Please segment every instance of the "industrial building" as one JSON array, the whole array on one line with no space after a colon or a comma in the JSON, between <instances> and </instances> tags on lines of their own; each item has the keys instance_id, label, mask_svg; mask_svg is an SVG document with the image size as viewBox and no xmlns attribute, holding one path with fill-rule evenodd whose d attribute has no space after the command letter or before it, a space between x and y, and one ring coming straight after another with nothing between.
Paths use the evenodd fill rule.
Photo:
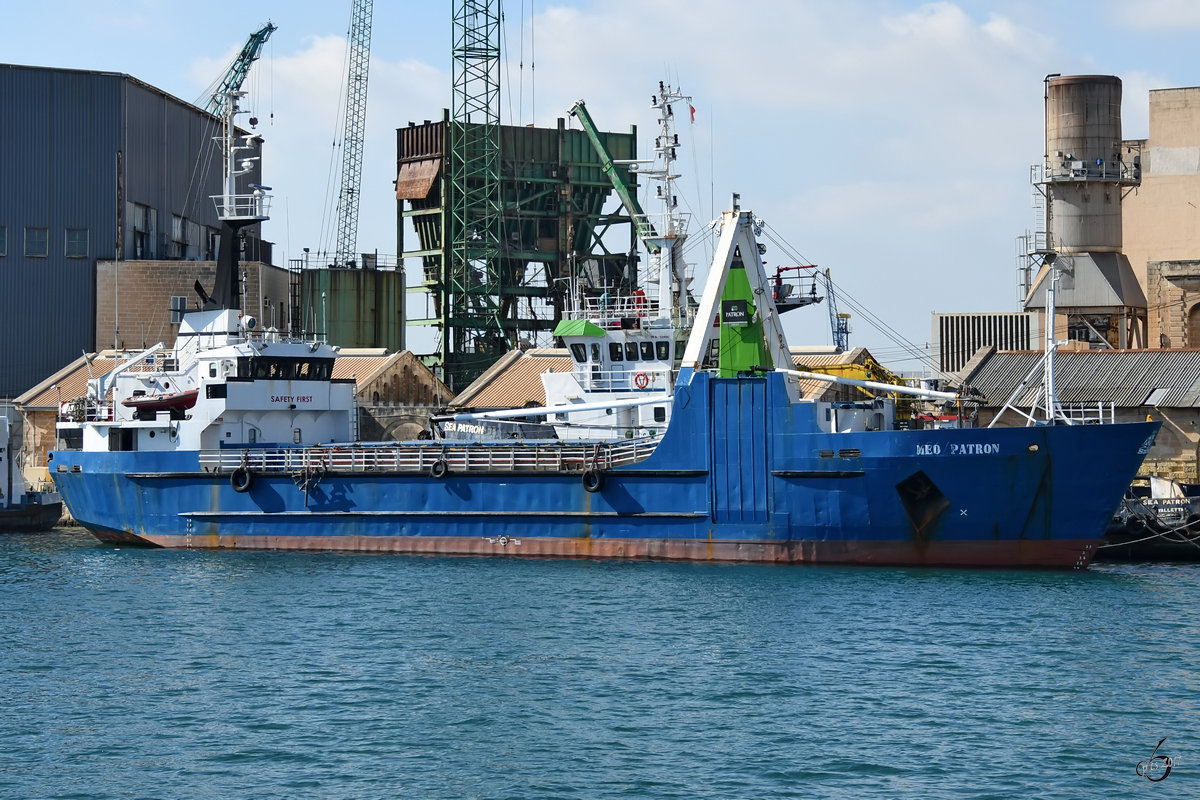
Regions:
<instances>
[{"instance_id":1,"label":"industrial building","mask_svg":"<svg viewBox=\"0 0 1200 800\"><path fill-rule=\"evenodd\" d=\"M1018 289L1032 335L1013 340L1011 314L933 315L934 369L957 372L978 348L991 345L1004 349L1040 349L1045 325L1045 291L1053 270L1057 270L1055 337L1091 349L1200 348L1200 219L1193 199L1200 195L1200 88L1161 89L1149 92L1149 136L1144 139L1123 139L1121 125L1122 82L1116 76L1047 76L1044 89L1046 123L1043 159L1032 168L1039 228L1019 238Z\"/></svg>"},{"instance_id":2,"label":"industrial building","mask_svg":"<svg viewBox=\"0 0 1200 800\"><path fill-rule=\"evenodd\" d=\"M1027 350L1038 346L1042 339L1040 328L1041 317L1031 312L996 312L991 313L933 314L933 339L938 345L932 353L936 361L932 366L938 371L945 374L955 373L962 369L981 347L993 346L1008 350Z\"/></svg>"},{"instance_id":3,"label":"industrial building","mask_svg":"<svg viewBox=\"0 0 1200 800\"><path fill-rule=\"evenodd\" d=\"M628 167L614 166L612 160L636 160L636 128L627 133L598 133L605 155L593 145L584 131L569 129L561 118L555 128L497 126L498 163L491 184L499 201L466 202L483 177L463 174L462 155L454 137L480 138L479 125L454 123L446 110L441 121L412 124L398 130L397 198L400 218L411 223L418 238L417 246L409 250L400 225L400 256L422 259L422 290L430 295L430 314L408 324L437 326L442 332L442 348L435 360L450 387L460 392L507 351L519 348L521 339L552 331L561 316L571 281L579 280L590 286L615 288L636 283L636 237L629 213L604 214L604 205L618 180L633 194L637 184ZM463 254L465 240L481 248L480 205L495 207L495 246L490 254ZM616 248L603 235L617 224L624 228Z\"/></svg>"},{"instance_id":4,"label":"industrial building","mask_svg":"<svg viewBox=\"0 0 1200 800\"><path fill-rule=\"evenodd\" d=\"M1149 137L1132 143L1141 150L1141 187L1126 197L1123 206L1125 249L1147 297L1149 347L1200 348L1200 210L1196 209L1200 191L1200 87L1151 90L1149 94Z\"/></svg>"},{"instance_id":5,"label":"industrial building","mask_svg":"<svg viewBox=\"0 0 1200 800\"><path fill-rule=\"evenodd\" d=\"M125 74L0 64L0 161L6 168L0 187L0 340L5 341L5 366L0 372L0 397L16 396L87 351L114 344L99 340L95 326L99 294L113 294L113 285L97 286L97 261L117 262L130 280L136 275L132 261L176 262L214 259L219 224L210 198L220 187L220 163L210 142L218 121L211 114ZM270 245L261 241L257 225L246 230L244 259L270 262ZM139 344L143 324L125 316L135 308L131 301L120 313L118 339ZM168 294L193 300L190 281ZM169 319L170 307L160 310Z\"/></svg>"},{"instance_id":6,"label":"industrial building","mask_svg":"<svg viewBox=\"0 0 1200 800\"><path fill-rule=\"evenodd\" d=\"M561 118L555 129L500 125L500 3L496 0L463 0L452 5L452 108L443 111L440 120L411 123L397 132L398 251L402 259L421 259L422 281L414 290L428 294L426 315L407 324L436 327L439 336L438 351L427 360L454 391L462 391L506 352L547 343L570 295L635 285L638 241L632 219L639 210L626 201L622 212L606 215L602 207L614 189L624 199L636 196L636 180L627 162L636 158L636 128L626 134L602 133L579 115L587 131L569 130ZM406 225L414 229L419 243L413 249L404 239ZM608 231L618 223L627 225L627 234Z\"/></svg>"},{"instance_id":7,"label":"industrial building","mask_svg":"<svg viewBox=\"0 0 1200 800\"><path fill-rule=\"evenodd\" d=\"M1147 347L1146 298L1123 248L1122 198L1140 186L1142 169L1139 145L1122 140L1121 119L1122 83L1115 76L1091 75L1087 76L1048 76L1045 85L1045 148L1042 166L1034 169L1034 183L1041 195L1042 227L1027 242L1026 256L1029 269L1024 276L1025 310L1046 313L1046 293L1054 274L1059 275L1056 293L1056 337L1085 342L1099 349Z\"/></svg>"}]
</instances>

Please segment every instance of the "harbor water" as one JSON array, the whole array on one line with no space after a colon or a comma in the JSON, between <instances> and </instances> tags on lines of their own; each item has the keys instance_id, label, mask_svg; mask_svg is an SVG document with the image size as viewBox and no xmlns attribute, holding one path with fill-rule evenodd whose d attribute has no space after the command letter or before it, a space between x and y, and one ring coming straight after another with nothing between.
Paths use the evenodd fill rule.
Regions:
<instances>
[{"instance_id":1,"label":"harbor water","mask_svg":"<svg viewBox=\"0 0 1200 800\"><path fill-rule=\"evenodd\" d=\"M0 798L227 800L237 798L957 798L1196 797L1200 788L1200 574L1194 565L1101 564L1084 573L601 562L113 548L75 531L0 537Z\"/></svg>"}]
</instances>

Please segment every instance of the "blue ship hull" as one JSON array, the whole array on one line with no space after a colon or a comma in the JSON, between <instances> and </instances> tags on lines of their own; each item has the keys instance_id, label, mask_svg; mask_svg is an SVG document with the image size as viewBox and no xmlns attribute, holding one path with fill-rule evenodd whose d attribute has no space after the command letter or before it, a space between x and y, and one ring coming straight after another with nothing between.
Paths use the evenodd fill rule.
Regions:
<instances>
[{"instance_id":1,"label":"blue ship hull","mask_svg":"<svg viewBox=\"0 0 1200 800\"><path fill-rule=\"evenodd\" d=\"M361 460L339 470L334 458L316 479L282 471L252 471L250 485L233 488L230 471L205 467L198 452L53 452L51 464L58 487L74 518L102 540L168 547L344 550L436 554L725 560L782 563L854 563L908 565L1086 567L1117 504L1153 441L1159 423L952 430L821 432L815 418L821 407L788 401L783 375L722 379L699 373L676 390L671 425L654 451L645 460L603 471L585 488L579 468L547 470L452 465L444 475L376 468ZM436 457L437 443L415 442L392 446ZM505 451L535 445L505 443Z\"/></svg>"}]
</instances>

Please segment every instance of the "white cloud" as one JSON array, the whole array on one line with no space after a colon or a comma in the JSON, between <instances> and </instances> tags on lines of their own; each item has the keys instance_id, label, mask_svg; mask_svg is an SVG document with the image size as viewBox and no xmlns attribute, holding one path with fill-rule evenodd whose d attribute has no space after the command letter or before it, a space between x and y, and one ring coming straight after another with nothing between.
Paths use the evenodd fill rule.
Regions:
<instances>
[{"instance_id":1,"label":"white cloud","mask_svg":"<svg viewBox=\"0 0 1200 800\"><path fill-rule=\"evenodd\" d=\"M1140 0L1135 4L1110 2L1109 11L1121 25L1139 29L1176 31L1182 28L1191 29L1200 28L1200 5L1192 0Z\"/></svg>"}]
</instances>

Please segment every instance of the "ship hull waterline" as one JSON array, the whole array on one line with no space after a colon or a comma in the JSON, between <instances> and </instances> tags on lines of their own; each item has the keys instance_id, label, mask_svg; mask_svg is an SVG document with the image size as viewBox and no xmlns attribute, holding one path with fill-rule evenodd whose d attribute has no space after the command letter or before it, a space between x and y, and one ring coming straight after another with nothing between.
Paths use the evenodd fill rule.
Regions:
<instances>
[{"instance_id":1,"label":"ship hull waterline","mask_svg":"<svg viewBox=\"0 0 1200 800\"><path fill-rule=\"evenodd\" d=\"M215 534L205 535L147 535L90 529L95 538L110 544L185 549L382 553L417 556L436 556L734 562L786 565L832 565L1035 568L1082 569L1089 565L1096 550L1095 539L1034 541L870 542L791 541L787 542L650 539L612 539L500 536L469 538L458 536L381 536L369 535L311 536Z\"/></svg>"}]
</instances>

